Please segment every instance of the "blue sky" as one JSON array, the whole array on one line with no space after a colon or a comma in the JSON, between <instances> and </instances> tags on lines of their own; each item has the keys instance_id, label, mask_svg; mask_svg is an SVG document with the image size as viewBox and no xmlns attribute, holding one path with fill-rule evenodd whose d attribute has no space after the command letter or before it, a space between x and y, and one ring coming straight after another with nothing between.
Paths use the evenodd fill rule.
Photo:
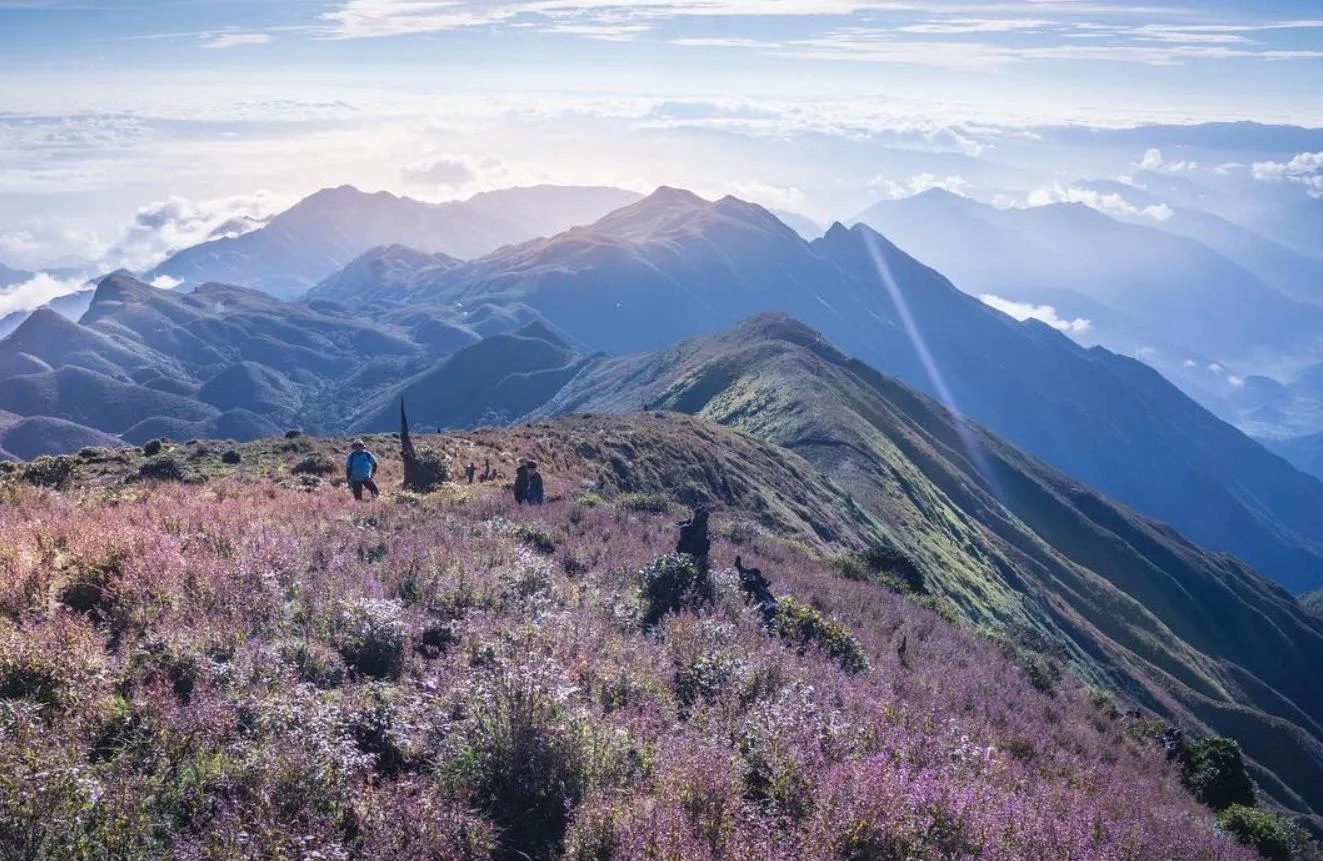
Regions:
<instances>
[{"instance_id":1,"label":"blue sky","mask_svg":"<svg viewBox=\"0 0 1323 861\"><path fill-rule=\"evenodd\" d=\"M139 252L123 254L136 209L170 210L183 222L238 212L264 213L324 185L347 183L439 199L497 186L538 182L607 183L645 190L660 183L689 185L706 194L733 193L826 219L884 189L944 186L1026 194L1073 165L1046 160L1041 175L1029 176L1032 158L987 170L990 152L1006 157L1016 136L1053 123L1115 126L1248 119L1323 127L1323 2L1310 0L644 0L0 0L0 262L46 265L72 260L140 262L196 237L188 231L152 237ZM1146 149L1137 144L1110 163L1089 166L1116 173L1142 161ZM1263 154L1284 166L1299 153ZM1168 152L1168 164L1194 159Z\"/></svg>"}]
</instances>

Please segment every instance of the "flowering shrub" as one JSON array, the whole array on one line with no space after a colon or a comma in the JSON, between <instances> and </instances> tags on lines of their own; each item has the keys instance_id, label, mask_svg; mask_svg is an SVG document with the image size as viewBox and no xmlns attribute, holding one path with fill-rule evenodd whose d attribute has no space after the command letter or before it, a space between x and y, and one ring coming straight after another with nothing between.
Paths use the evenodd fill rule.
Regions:
<instances>
[{"instance_id":1,"label":"flowering shrub","mask_svg":"<svg viewBox=\"0 0 1323 861\"><path fill-rule=\"evenodd\" d=\"M701 569L694 558L683 554L669 554L651 561L641 571L642 581L643 622L649 629L658 624L667 613L677 612L683 609L699 610L711 604L714 598L715 588L709 573Z\"/></svg>"},{"instance_id":2,"label":"flowering shrub","mask_svg":"<svg viewBox=\"0 0 1323 861\"><path fill-rule=\"evenodd\" d=\"M772 628L782 639L798 647L801 652L811 647L820 647L834 658L845 671L853 673L865 671L869 662L855 639L843 625L825 618L810 606L792 597L784 597L778 603L777 610L772 622Z\"/></svg>"},{"instance_id":3,"label":"flowering shrub","mask_svg":"<svg viewBox=\"0 0 1323 861\"><path fill-rule=\"evenodd\" d=\"M361 599L348 605L340 617L337 641L339 651L348 665L364 675L380 679L398 677L403 667L409 631L401 618L398 606L392 602L381 600Z\"/></svg>"},{"instance_id":4,"label":"flowering shrub","mask_svg":"<svg viewBox=\"0 0 1323 861\"><path fill-rule=\"evenodd\" d=\"M712 577L684 557L658 556L674 545L674 521L612 506L562 503L520 510L500 486L467 486L365 506L326 484L306 492L280 482L140 483L52 492L13 474L0 516L0 857L29 859L581 859L1057 859L1249 861L1255 854L1228 835L1269 848L1258 814L1226 813L1222 826L1181 787L1181 766L1066 674L1048 696L1034 689L1013 655L874 583L846 580L818 561L751 531L737 550L787 600L784 642L726 579L737 548L721 537L712 546ZM543 553L532 534L551 536L555 548Z\"/></svg>"}]
</instances>

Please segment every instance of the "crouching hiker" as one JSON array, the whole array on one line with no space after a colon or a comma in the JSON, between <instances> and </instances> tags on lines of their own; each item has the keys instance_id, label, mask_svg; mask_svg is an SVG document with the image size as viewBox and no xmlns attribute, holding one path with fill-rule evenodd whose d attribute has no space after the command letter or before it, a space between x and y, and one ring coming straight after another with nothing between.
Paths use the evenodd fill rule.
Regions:
<instances>
[{"instance_id":1,"label":"crouching hiker","mask_svg":"<svg viewBox=\"0 0 1323 861\"><path fill-rule=\"evenodd\" d=\"M359 440L352 443L352 450L346 461L346 477L355 499L362 502L364 489L368 490L374 499L380 496L380 491L374 480L379 465L374 455L368 451L363 441Z\"/></svg>"}]
</instances>

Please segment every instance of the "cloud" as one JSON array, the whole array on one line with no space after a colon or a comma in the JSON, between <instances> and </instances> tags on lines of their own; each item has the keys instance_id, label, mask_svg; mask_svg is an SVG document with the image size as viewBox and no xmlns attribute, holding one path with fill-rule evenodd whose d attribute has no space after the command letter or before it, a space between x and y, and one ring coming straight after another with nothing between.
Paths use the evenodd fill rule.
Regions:
<instances>
[{"instance_id":1,"label":"cloud","mask_svg":"<svg viewBox=\"0 0 1323 861\"><path fill-rule=\"evenodd\" d=\"M439 187L456 187L465 185L476 180L477 174L466 159L455 157L442 157L431 161L404 168L400 171L401 179L412 185L434 188Z\"/></svg>"},{"instance_id":2,"label":"cloud","mask_svg":"<svg viewBox=\"0 0 1323 861\"><path fill-rule=\"evenodd\" d=\"M256 193L203 201L196 201L176 196L141 208L98 262L103 269L127 268L134 271L147 271L176 251L222 236L236 236L259 227L287 205L288 201L262 189Z\"/></svg>"},{"instance_id":3,"label":"cloud","mask_svg":"<svg viewBox=\"0 0 1323 861\"><path fill-rule=\"evenodd\" d=\"M1305 186L1310 196L1323 197L1323 151L1313 153L1301 153L1285 163L1268 161L1254 163L1251 167L1251 173L1255 179L1265 182L1289 182Z\"/></svg>"},{"instance_id":4,"label":"cloud","mask_svg":"<svg viewBox=\"0 0 1323 861\"><path fill-rule=\"evenodd\" d=\"M892 199L901 199L911 197L933 189L940 189L958 195L967 197L972 189L971 185L963 177L956 175L941 177L925 172L899 182L883 176L876 177L869 185L870 189L880 192Z\"/></svg>"},{"instance_id":5,"label":"cloud","mask_svg":"<svg viewBox=\"0 0 1323 861\"><path fill-rule=\"evenodd\" d=\"M263 45L273 42L273 37L266 33L255 33L227 32L209 36L209 40L201 46L206 49L225 49L244 46Z\"/></svg>"},{"instance_id":6,"label":"cloud","mask_svg":"<svg viewBox=\"0 0 1323 861\"><path fill-rule=\"evenodd\" d=\"M1082 204L1115 218L1122 219L1144 218L1161 223L1174 218L1174 211L1166 204L1156 204L1141 208L1129 202L1120 193L1101 193L1096 190L1058 183L1051 187L1043 188L1031 192L1027 200L1027 207L1038 207L1061 203L1075 203Z\"/></svg>"},{"instance_id":7,"label":"cloud","mask_svg":"<svg viewBox=\"0 0 1323 861\"><path fill-rule=\"evenodd\" d=\"M1020 321L1032 319L1045 323L1053 328L1068 334L1079 334L1089 331L1093 325L1088 319L1080 318L1069 320L1060 317L1053 306L1018 302L987 294L978 298L987 305Z\"/></svg>"},{"instance_id":8,"label":"cloud","mask_svg":"<svg viewBox=\"0 0 1323 861\"><path fill-rule=\"evenodd\" d=\"M793 210L802 205L806 198L805 193L794 186L781 186L755 181L729 182L725 184L725 192L738 198L765 206L772 209Z\"/></svg>"},{"instance_id":9,"label":"cloud","mask_svg":"<svg viewBox=\"0 0 1323 861\"><path fill-rule=\"evenodd\" d=\"M272 216L286 207L289 201L266 191L204 201L175 197L140 208L129 222L113 232L109 239L89 228L60 219L36 220L0 235L0 257L29 269L76 266L102 272L123 268L141 272L153 267L174 251L213 239L237 236L260 227Z\"/></svg>"},{"instance_id":10,"label":"cloud","mask_svg":"<svg viewBox=\"0 0 1323 861\"><path fill-rule=\"evenodd\" d=\"M0 317L13 313L32 311L54 299L86 288L86 279L81 277L68 279L60 279L45 273L40 273L31 279L25 282L0 291Z\"/></svg>"},{"instance_id":11,"label":"cloud","mask_svg":"<svg viewBox=\"0 0 1323 861\"><path fill-rule=\"evenodd\" d=\"M1190 161L1170 161L1165 159L1158 148L1149 148L1138 166L1143 170L1153 172L1167 172L1171 173L1180 172L1197 168L1199 163Z\"/></svg>"}]
</instances>

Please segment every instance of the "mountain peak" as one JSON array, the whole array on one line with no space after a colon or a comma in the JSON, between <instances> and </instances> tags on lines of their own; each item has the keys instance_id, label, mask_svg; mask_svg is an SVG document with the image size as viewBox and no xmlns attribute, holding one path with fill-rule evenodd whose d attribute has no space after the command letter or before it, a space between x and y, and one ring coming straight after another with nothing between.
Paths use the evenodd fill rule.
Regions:
<instances>
[{"instance_id":1,"label":"mountain peak","mask_svg":"<svg viewBox=\"0 0 1323 861\"><path fill-rule=\"evenodd\" d=\"M93 305L105 302L126 302L140 299L157 289L138 280L132 273L121 269L107 275L99 280L92 298Z\"/></svg>"}]
</instances>

